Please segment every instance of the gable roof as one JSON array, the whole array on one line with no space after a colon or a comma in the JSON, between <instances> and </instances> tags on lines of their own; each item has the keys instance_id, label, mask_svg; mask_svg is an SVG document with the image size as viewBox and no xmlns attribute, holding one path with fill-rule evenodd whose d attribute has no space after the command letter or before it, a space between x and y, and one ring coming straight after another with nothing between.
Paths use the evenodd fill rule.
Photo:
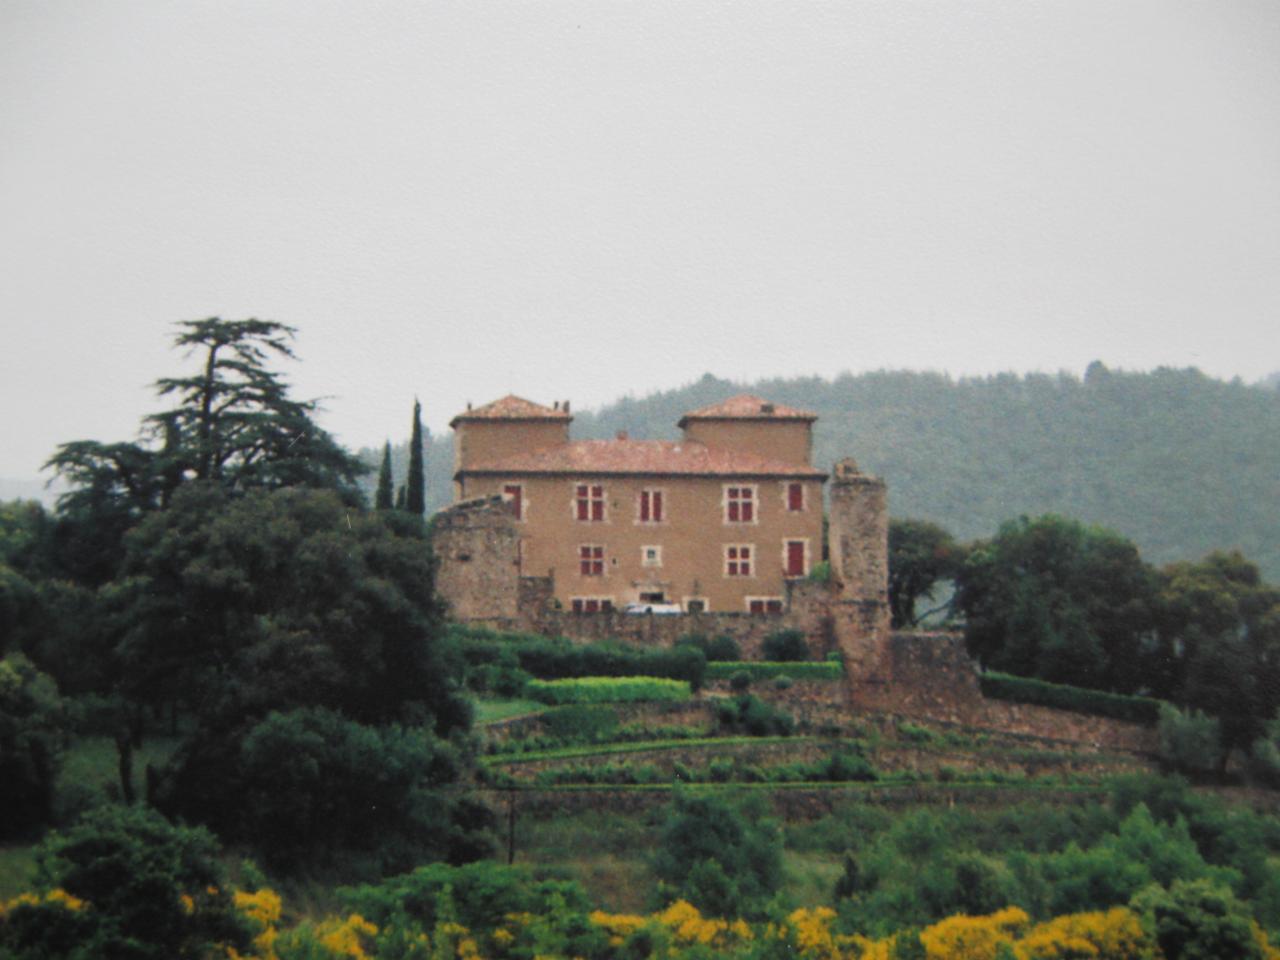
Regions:
<instances>
[{"instance_id":1,"label":"gable roof","mask_svg":"<svg viewBox=\"0 0 1280 960\"><path fill-rule=\"evenodd\" d=\"M459 422L475 420L509 420L526 421L559 420L568 421L572 419L568 410L547 407L510 394L497 400L479 407L458 414L449 422L452 428Z\"/></svg>"},{"instance_id":2,"label":"gable roof","mask_svg":"<svg viewBox=\"0 0 1280 960\"><path fill-rule=\"evenodd\" d=\"M689 420L722 420L726 419L768 421L783 420L812 422L817 419L816 414L787 406L773 403L761 397L750 394L741 394L725 400L684 414L678 424L679 428L684 428Z\"/></svg>"},{"instance_id":3,"label":"gable roof","mask_svg":"<svg viewBox=\"0 0 1280 960\"><path fill-rule=\"evenodd\" d=\"M826 473L809 466L775 460L746 452L710 447L695 441L584 440L519 454L470 467L458 474L505 474L642 475L809 478L826 480Z\"/></svg>"}]
</instances>

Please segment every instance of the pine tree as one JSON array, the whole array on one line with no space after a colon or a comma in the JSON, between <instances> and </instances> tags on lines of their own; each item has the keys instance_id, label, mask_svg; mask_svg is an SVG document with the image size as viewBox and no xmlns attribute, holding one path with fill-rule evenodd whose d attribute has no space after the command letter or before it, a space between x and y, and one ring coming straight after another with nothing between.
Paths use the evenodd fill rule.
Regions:
<instances>
[{"instance_id":1,"label":"pine tree","mask_svg":"<svg viewBox=\"0 0 1280 960\"><path fill-rule=\"evenodd\" d=\"M410 458L407 481L406 508L410 512L422 517L425 513L425 471L423 451L423 441L421 419L421 405L415 397L410 448Z\"/></svg>"},{"instance_id":2,"label":"pine tree","mask_svg":"<svg viewBox=\"0 0 1280 960\"><path fill-rule=\"evenodd\" d=\"M389 440L384 445L384 454L379 473L374 505L376 510L388 510L392 508L393 502L393 491L391 457L391 450Z\"/></svg>"}]
</instances>

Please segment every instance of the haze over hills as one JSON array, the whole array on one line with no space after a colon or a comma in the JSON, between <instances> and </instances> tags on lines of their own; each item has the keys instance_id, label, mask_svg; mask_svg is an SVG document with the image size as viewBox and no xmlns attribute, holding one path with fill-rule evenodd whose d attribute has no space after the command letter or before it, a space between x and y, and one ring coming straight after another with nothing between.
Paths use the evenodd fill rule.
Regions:
<instances>
[{"instance_id":1,"label":"haze over hills","mask_svg":"<svg viewBox=\"0 0 1280 960\"><path fill-rule=\"evenodd\" d=\"M1109 370L1098 363L1085 376L1029 374L953 379L941 374L898 371L845 375L832 380L803 378L734 383L709 376L680 389L620 400L599 410L575 412L574 437L607 438L624 429L634 438L678 438L676 422L683 412L744 391L817 412L814 462L825 467L846 454L888 481L892 515L936 520L962 539L991 536L1001 522L1026 514L1058 513L1110 527L1132 539L1153 564L1200 557L1214 549L1238 549L1261 566L1269 581L1280 579L1280 391L1213 379L1193 369L1133 373ZM451 437L430 438L428 453L428 509L437 509L450 501ZM404 448L397 451L397 479L404 478Z\"/></svg>"}]
</instances>

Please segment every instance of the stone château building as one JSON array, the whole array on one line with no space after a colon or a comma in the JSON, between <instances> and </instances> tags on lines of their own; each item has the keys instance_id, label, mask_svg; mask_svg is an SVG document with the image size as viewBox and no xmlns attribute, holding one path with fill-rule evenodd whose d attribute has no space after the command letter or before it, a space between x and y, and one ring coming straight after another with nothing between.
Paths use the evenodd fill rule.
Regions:
<instances>
[{"instance_id":1,"label":"stone ch\u00e2teau building","mask_svg":"<svg viewBox=\"0 0 1280 960\"><path fill-rule=\"evenodd\" d=\"M823 485L828 475L810 464L814 415L747 394L684 414L678 424L684 436L678 441L632 440L622 433L612 440L570 440L568 403L547 407L512 396L461 413L450 422L455 432L455 503L501 495L515 524L518 574L552 578L554 599L567 611L590 614L638 603L674 605L684 612L781 613L786 603L788 581L804 580L822 556Z\"/></svg>"}]
</instances>

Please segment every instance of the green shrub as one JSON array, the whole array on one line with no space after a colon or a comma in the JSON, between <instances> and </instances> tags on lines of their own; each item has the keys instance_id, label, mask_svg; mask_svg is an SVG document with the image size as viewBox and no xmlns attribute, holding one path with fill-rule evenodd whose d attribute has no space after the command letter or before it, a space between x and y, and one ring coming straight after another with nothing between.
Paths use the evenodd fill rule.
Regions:
<instances>
[{"instance_id":1,"label":"green shrub","mask_svg":"<svg viewBox=\"0 0 1280 960\"><path fill-rule=\"evenodd\" d=\"M48 823L53 813L55 784L68 727L68 716L54 680L40 671L23 654L14 652L0 660L0 784L4 784L0 809L0 838L13 837Z\"/></svg>"},{"instance_id":2,"label":"green shrub","mask_svg":"<svg viewBox=\"0 0 1280 960\"><path fill-rule=\"evenodd\" d=\"M1102 691L1051 683L1035 679L988 671L979 676L982 694L989 698L1040 705L1081 713L1104 716L1131 722L1153 725L1157 722L1161 701L1151 698L1110 693Z\"/></svg>"},{"instance_id":3,"label":"green shrub","mask_svg":"<svg viewBox=\"0 0 1280 960\"><path fill-rule=\"evenodd\" d=\"M822 583L829 582L831 577L831 566L829 561L821 561L812 565L808 578L810 581Z\"/></svg>"},{"instance_id":4,"label":"green shrub","mask_svg":"<svg viewBox=\"0 0 1280 960\"><path fill-rule=\"evenodd\" d=\"M540 716L540 722L550 738L559 743L600 742L613 738L618 729L619 724L617 714L609 707L586 704L572 704L548 710Z\"/></svg>"},{"instance_id":5,"label":"green shrub","mask_svg":"<svg viewBox=\"0 0 1280 960\"><path fill-rule=\"evenodd\" d=\"M516 668L541 680L609 676L649 676L687 681L695 692L702 685L707 659L700 647L692 643L683 643L668 649L637 648L616 644L574 644L562 638L552 639L530 634L500 634L487 631L454 627L450 632L450 639L455 650L467 665L469 676L485 664Z\"/></svg>"},{"instance_id":6,"label":"green shrub","mask_svg":"<svg viewBox=\"0 0 1280 960\"><path fill-rule=\"evenodd\" d=\"M215 943L248 951L250 934L232 901L216 839L207 830L175 826L150 808L110 806L93 810L67 832L51 834L38 849L37 889L44 893L58 888L87 903L86 909L73 911L47 900L16 907L0 921L0 956L25 958L64 957L118 957L133 960L165 960L225 954ZM184 909L184 896L194 906Z\"/></svg>"},{"instance_id":7,"label":"green shrub","mask_svg":"<svg viewBox=\"0 0 1280 960\"><path fill-rule=\"evenodd\" d=\"M773 683L776 690L783 691L791 688L794 682L790 676L784 674L775 677Z\"/></svg>"},{"instance_id":8,"label":"green shrub","mask_svg":"<svg viewBox=\"0 0 1280 960\"><path fill-rule=\"evenodd\" d=\"M766 661L784 662L807 661L810 655L808 644L804 632L796 629L787 629L768 634L762 646L762 653Z\"/></svg>"},{"instance_id":9,"label":"green shrub","mask_svg":"<svg viewBox=\"0 0 1280 960\"><path fill-rule=\"evenodd\" d=\"M651 701L678 701L690 698L690 685L685 681L642 676L619 677L609 676L594 676L581 678L552 680L531 680L527 686L526 695L541 702L553 704Z\"/></svg>"},{"instance_id":10,"label":"green shrub","mask_svg":"<svg viewBox=\"0 0 1280 960\"><path fill-rule=\"evenodd\" d=\"M706 676L707 680L721 680L730 678L736 673L745 672L752 681L771 679L780 675L786 675L794 680L813 681L839 681L845 676L840 661L779 662L757 661L737 661L733 662L712 662L707 665Z\"/></svg>"},{"instance_id":11,"label":"green shrub","mask_svg":"<svg viewBox=\"0 0 1280 960\"><path fill-rule=\"evenodd\" d=\"M749 672L742 670L737 670L729 678L729 687L735 693L743 693L748 690L751 684L752 678Z\"/></svg>"},{"instance_id":12,"label":"green shrub","mask_svg":"<svg viewBox=\"0 0 1280 960\"><path fill-rule=\"evenodd\" d=\"M794 721L790 715L749 694L743 694L731 699L722 701L717 705L717 721L723 732L744 733L749 736L790 735L794 729Z\"/></svg>"},{"instance_id":13,"label":"green shrub","mask_svg":"<svg viewBox=\"0 0 1280 960\"><path fill-rule=\"evenodd\" d=\"M1158 725L1159 753L1162 760L1170 769L1185 773L1206 773L1216 768L1222 753L1219 720L1197 710L1181 711L1169 704L1161 703Z\"/></svg>"}]
</instances>

